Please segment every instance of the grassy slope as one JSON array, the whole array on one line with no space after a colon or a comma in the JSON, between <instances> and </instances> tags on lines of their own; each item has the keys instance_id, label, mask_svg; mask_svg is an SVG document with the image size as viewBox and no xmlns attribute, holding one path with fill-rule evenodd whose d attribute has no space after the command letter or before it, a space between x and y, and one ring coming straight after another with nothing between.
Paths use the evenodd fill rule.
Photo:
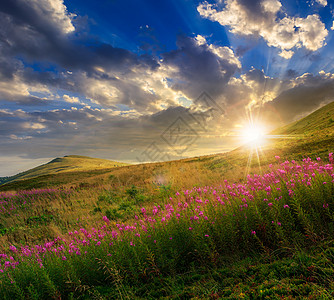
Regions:
<instances>
[{"instance_id":1,"label":"grassy slope","mask_svg":"<svg viewBox=\"0 0 334 300\"><path fill-rule=\"evenodd\" d=\"M66 172L88 172L94 170L108 169L127 165L129 165L125 163L121 163L104 159L94 158L89 157L85 156L74 155L70 155L59 158L56 158L51 161L47 163L37 167L10 177L10 182L21 180L25 180L30 179L41 176L48 176L61 173L62 174Z\"/></svg>"},{"instance_id":2,"label":"grassy slope","mask_svg":"<svg viewBox=\"0 0 334 300\"><path fill-rule=\"evenodd\" d=\"M20 177L27 180L9 183L0 186L0 191L21 189L49 187L63 185L71 186L76 185L94 185L104 183L110 183L110 175L112 175L112 184L126 186L133 185L147 187L157 182L157 178L163 178L164 182L181 187L187 187L195 185L211 184L220 181L222 177L237 180L243 179L246 173L261 172L261 166L265 166L274 161L274 156L279 155L287 159L301 159L308 156L315 158L314 156L327 157L333 146L334 130L334 101L302 119L272 132L273 138L268 140L266 145L258 152L260 162L254 150L248 168L247 167L251 151L248 146L241 147L230 152L167 162L125 166L117 168L109 168L106 164L88 172L88 168L80 170L78 166L71 169L70 166L59 174L54 171L52 176L36 172L34 176L43 175L35 178ZM32 169L37 170L47 165Z\"/></svg>"},{"instance_id":3,"label":"grassy slope","mask_svg":"<svg viewBox=\"0 0 334 300\"><path fill-rule=\"evenodd\" d=\"M43 263L46 268L40 268L36 262L28 261L12 272L15 284L9 283L12 277L2 276L0 298L8 299L50 299L54 298L75 299L259 299L333 299L334 294L333 201L333 184L324 185L323 181L330 182L331 178L327 173L319 176L310 188L298 181L294 189L296 197L290 198L286 185L295 174L291 173L283 182L273 186L270 196L263 190L257 191L246 210L240 210L239 205L246 194L242 193L231 201L231 205L201 205L197 202L189 202L192 210L180 210L181 218L172 218L168 225L158 222L150 229L136 237L130 231L129 236L122 233L122 242L109 247L109 240L97 247L95 236L88 237L92 243L86 256L67 255L64 263L56 256L47 256ZM96 202L96 209L82 213L91 204L88 199L98 190L88 189L92 194L82 199L82 188L78 196L74 192L53 197L40 196L40 200L34 201L36 205L22 206L14 205L11 225L17 223L17 228L13 228L12 237L16 239L12 241L6 232L6 246L13 244L19 248L20 230L25 232L23 244L27 243L27 238L40 236L44 239L52 227L41 227L45 223L72 231L81 228L100 228L103 214L108 215L114 227L125 220L115 216L123 210L128 217L135 214L144 217L137 208L146 206L147 210L155 203L162 205L164 199L174 196L175 192L160 199L154 198L147 201L132 191L127 192L128 199L118 199L121 195L110 190ZM210 194L202 189L203 193L193 192L186 196L182 193L172 201L175 207L191 196L199 195L203 199L217 201L216 194L212 189ZM192 222L189 217L198 213L199 207L209 221ZM80 222L64 218L64 213L81 213ZM273 210L262 200L264 196L273 204ZM99 224L92 223L95 212L99 218ZM252 237L251 230L256 230L256 235ZM82 200L82 207L78 206L78 200ZM278 194L283 197L277 202ZM125 222L130 224L135 220L129 220ZM310 168L308 175L315 169ZM156 217L159 221L163 214ZM137 245L132 247L130 241ZM239 190L237 185L233 191Z\"/></svg>"},{"instance_id":4,"label":"grassy slope","mask_svg":"<svg viewBox=\"0 0 334 300\"><path fill-rule=\"evenodd\" d=\"M41 176L4 185L2 189L20 189L51 186L77 186L69 197L44 202L43 198L39 203L35 212L28 212L19 218L13 216L0 222L11 231L1 237L2 244L17 243L22 240L31 243L63 233L82 223L77 224L76 218L82 216L89 217L82 226L93 224L109 211L126 215L125 219L137 212L138 208L151 203L159 203L175 193L172 189L170 195L164 194L164 189L159 188L158 178L164 185L171 184L173 188L211 185L228 177L232 182L236 179L243 178L250 150L244 146L228 153L193 158L177 161L128 166L84 172L75 171ZM324 249L315 248L313 253L308 250L295 253L292 257L280 257L273 255L240 259L228 256L229 264L207 270L198 266L186 274L173 274L169 276L157 276L149 282L134 288L129 287L128 298L139 299L160 298L158 297L191 299L216 299L220 296L227 299L279 299L277 295L287 295L283 299L305 299L307 295L314 294L308 299L332 299L334 287L332 277L333 273L334 251L333 245L321 245ZM273 132L276 135L289 135L295 138L286 139L282 138L272 140L270 145L260 153L262 166L274 160L274 155L279 155L283 158L299 158L307 156L328 156L328 152L333 150L334 102L318 111L303 119ZM119 295L115 291L115 287L92 286L82 299L91 299L92 294L101 295L101 299L117 299ZM138 196L133 201L130 194L126 191L133 183L148 197L143 200ZM48 225L36 224L37 217L53 215L53 219ZM250 172L258 172L257 162L253 161ZM157 192L162 193L158 199ZM147 290L151 291L148 298ZM138 297L132 297L131 292ZM31 224L31 217L35 223ZM8 228L10 223L13 228ZM122 285L125 291L126 286Z\"/></svg>"},{"instance_id":5,"label":"grassy slope","mask_svg":"<svg viewBox=\"0 0 334 300\"><path fill-rule=\"evenodd\" d=\"M310 136L314 136L315 132L319 136L329 135L333 135L334 131L334 102L333 102L317 110L311 114L304 118L293 123L278 129L273 132L275 134L284 134L297 135Z\"/></svg>"}]
</instances>

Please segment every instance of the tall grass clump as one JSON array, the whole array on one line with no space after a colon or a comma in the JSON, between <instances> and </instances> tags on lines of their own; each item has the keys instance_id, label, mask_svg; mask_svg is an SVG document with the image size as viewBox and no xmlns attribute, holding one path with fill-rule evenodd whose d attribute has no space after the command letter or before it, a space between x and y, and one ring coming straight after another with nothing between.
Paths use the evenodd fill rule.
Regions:
<instances>
[{"instance_id":1,"label":"tall grass clump","mask_svg":"<svg viewBox=\"0 0 334 300\"><path fill-rule=\"evenodd\" d=\"M43 244L26 246L9 245L6 253L1 254L0 277L0 297L4 299L25 298L41 298L74 297L84 294L93 298L106 291L111 298L134 298L131 287L135 287L144 298L149 294L142 286L154 282L158 285L171 275L175 277L192 272L207 272L221 267L245 257L290 257L315 245L333 244L334 228L334 186L333 157L330 153L329 163L323 163L320 158L314 161L308 158L299 163L295 161L283 161L277 156L277 164L269 166L269 172L263 175L249 175L245 183L231 183L224 179L219 186L195 187L175 193L164 206L156 204L141 208L140 213L134 216L135 221L129 224L117 223L104 216L101 224L95 228L78 228ZM128 193L134 200L139 192L133 187ZM333 273L333 266L329 260L328 271ZM161 295L168 294L168 291L161 291Z\"/></svg>"}]
</instances>

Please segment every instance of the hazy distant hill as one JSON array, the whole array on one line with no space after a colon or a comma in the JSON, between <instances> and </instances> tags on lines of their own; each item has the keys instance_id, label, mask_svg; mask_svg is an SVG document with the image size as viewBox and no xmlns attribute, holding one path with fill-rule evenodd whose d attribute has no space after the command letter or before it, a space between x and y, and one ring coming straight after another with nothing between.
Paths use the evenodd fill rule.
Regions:
<instances>
[{"instance_id":1,"label":"hazy distant hill","mask_svg":"<svg viewBox=\"0 0 334 300\"><path fill-rule=\"evenodd\" d=\"M76 155L70 155L59 158L56 158L49 162L40 166L34 168L10 177L4 177L4 182L9 182L29 179L40 176L56 174L68 172L101 170L102 169L108 169L116 167L125 166L129 164L102 159Z\"/></svg>"},{"instance_id":2,"label":"hazy distant hill","mask_svg":"<svg viewBox=\"0 0 334 300\"><path fill-rule=\"evenodd\" d=\"M327 159L328 153L334 151L334 102L325 106L302 119L273 131L266 146L257 151L251 151L250 147L245 145L229 152L191 158L174 161L134 165L128 165L105 160L79 156L70 156L53 160L49 163L12 177L13 182L8 182L0 186L0 190L11 190L37 188L65 185L96 184L100 182L113 182L125 186L135 185L139 186L152 185L157 178L162 178L167 182L182 186L192 186L196 184L208 184L219 181L223 178L230 178L234 180L238 180L244 177L246 173L259 172L259 168L275 161L275 155L279 155L286 159L301 159L308 156L313 158L320 156ZM114 166L125 166L119 169Z\"/></svg>"}]
</instances>

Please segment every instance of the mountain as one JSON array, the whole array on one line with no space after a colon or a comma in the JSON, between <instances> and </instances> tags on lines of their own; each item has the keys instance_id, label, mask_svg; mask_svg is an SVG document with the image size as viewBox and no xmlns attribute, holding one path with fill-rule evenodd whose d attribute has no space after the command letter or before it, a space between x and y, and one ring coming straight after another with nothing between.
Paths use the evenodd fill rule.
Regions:
<instances>
[{"instance_id":1,"label":"mountain","mask_svg":"<svg viewBox=\"0 0 334 300\"><path fill-rule=\"evenodd\" d=\"M225 177L230 177L238 180L254 170L256 172L261 172L261 168L276 161L275 156L280 156L285 159L293 159L297 160L306 157L328 159L329 152L334 152L334 103L333 101L303 118L287 125L276 129L268 134L265 138L264 144L260 147L256 148L251 148L248 143L229 152L211 155L205 157L192 159L199 161L206 161L202 166L210 170L216 170Z\"/></svg>"},{"instance_id":2,"label":"mountain","mask_svg":"<svg viewBox=\"0 0 334 300\"><path fill-rule=\"evenodd\" d=\"M117 186L134 186L148 187L172 184L181 187L211 184L221 182L222 178L228 178L235 181L242 179L246 174L254 172L262 172L268 164L275 162L275 156L278 155L285 159L301 159L309 156L314 159L319 156L324 159L328 159L328 153L334 151L334 102L323 107L302 119L275 130L268 135L267 143L259 149L252 150L247 144L229 152L196 157L173 161L132 165L121 164L102 160L78 156L72 156L56 159L47 164L17 175L13 182L8 182L0 186L0 190L10 190L39 188L59 186L92 186L102 184ZM110 165L105 165L105 161ZM119 168L114 166L124 166Z\"/></svg>"},{"instance_id":3,"label":"mountain","mask_svg":"<svg viewBox=\"0 0 334 300\"><path fill-rule=\"evenodd\" d=\"M219 155L216 155L212 162L212 168L220 160L224 160L225 164L237 166L249 166L245 172L249 171L249 167L254 167L257 165L259 168L275 161L274 157L278 155L286 159L301 159L308 156L314 158L319 157L328 158L328 154L334 150L334 103L333 101L303 118L287 125L276 129L268 134L265 139L265 143L255 151L251 151L249 145L244 145L228 153L222 154L218 160ZM253 159L249 162L252 153Z\"/></svg>"},{"instance_id":4,"label":"mountain","mask_svg":"<svg viewBox=\"0 0 334 300\"><path fill-rule=\"evenodd\" d=\"M331 102L307 116L297 121L277 129L272 132L272 134L283 135L302 135L307 137L316 135L314 139L319 139L320 135L322 138L324 135L333 136L334 132L334 102Z\"/></svg>"},{"instance_id":5,"label":"mountain","mask_svg":"<svg viewBox=\"0 0 334 300\"><path fill-rule=\"evenodd\" d=\"M334 102L331 102L307 116L297 121L277 129L272 132L272 134L277 142L273 144L273 148L277 148L284 155L290 156L293 155L298 156L294 158L300 158L303 156L312 156L316 155L321 156L328 156L328 152L333 152L334 144Z\"/></svg>"},{"instance_id":6,"label":"mountain","mask_svg":"<svg viewBox=\"0 0 334 300\"><path fill-rule=\"evenodd\" d=\"M50 175L69 172L85 172L89 171L107 169L128 165L129 164L102 159L76 155L69 155L60 158L56 158L51 161L47 163L24 172L18 174L13 176L3 178L4 183L7 183L20 180L25 180L37 177L46 175Z\"/></svg>"}]
</instances>

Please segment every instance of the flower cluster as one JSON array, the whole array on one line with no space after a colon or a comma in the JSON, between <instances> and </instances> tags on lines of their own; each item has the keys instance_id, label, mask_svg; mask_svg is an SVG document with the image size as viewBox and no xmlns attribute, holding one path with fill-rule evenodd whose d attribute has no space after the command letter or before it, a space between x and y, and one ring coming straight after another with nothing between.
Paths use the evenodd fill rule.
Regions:
<instances>
[{"instance_id":1,"label":"flower cluster","mask_svg":"<svg viewBox=\"0 0 334 300\"><path fill-rule=\"evenodd\" d=\"M249 237L256 239L261 238L261 232L268 231L265 226L271 226L278 232L282 232L287 224L279 217L292 218L290 211L294 204L294 197L300 193L300 188L309 189L316 188L324 191L329 188L328 184L334 184L333 159L332 152L329 157L329 164L323 164L320 159L313 161L308 157L300 164L295 161L287 161L281 162L281 157L276 157L279 162L276 166L270 165L268 173L261 175L248 175L245 183L229 183L226 179L218 186L195 187L182 191L176 192L175 196L169 198L169 202L165 205L153 205L149 207L142 207L131 224L116 223L104 216L100 226L96 228L72 230L65 235L40 245L18 247L11 244L7 253L0 254L0 274L9 269L15 269L19 263L28 257L36 259L42 269L45 257L52 255L65 262L72 256L81 256L91 252L97 247L105 249L106 255L110 256L109 250L117 243L126 243L134 249L143 239L152 244L159 244L158 233L164 232L166 239L170 243L174 242L174 237L169 231L169 225L180 226L184 225L185 231L189 234L194 234L207 240L214 239L215 226L224 226L224 217L238 218L238 225L242 221ZM6 194L0 196L3 212L5 205L22 204L36 194L46 195L60 191L54 190L37 190L30 192L23 192L13 195ZM333 203L328 201L314 208L327 215L333 208ZM256 225L260 222L252 222L252 218L260 213L270 218L269 224ZM281 208L282 214L278 213Z\"/></svg>"}]
</instances>

